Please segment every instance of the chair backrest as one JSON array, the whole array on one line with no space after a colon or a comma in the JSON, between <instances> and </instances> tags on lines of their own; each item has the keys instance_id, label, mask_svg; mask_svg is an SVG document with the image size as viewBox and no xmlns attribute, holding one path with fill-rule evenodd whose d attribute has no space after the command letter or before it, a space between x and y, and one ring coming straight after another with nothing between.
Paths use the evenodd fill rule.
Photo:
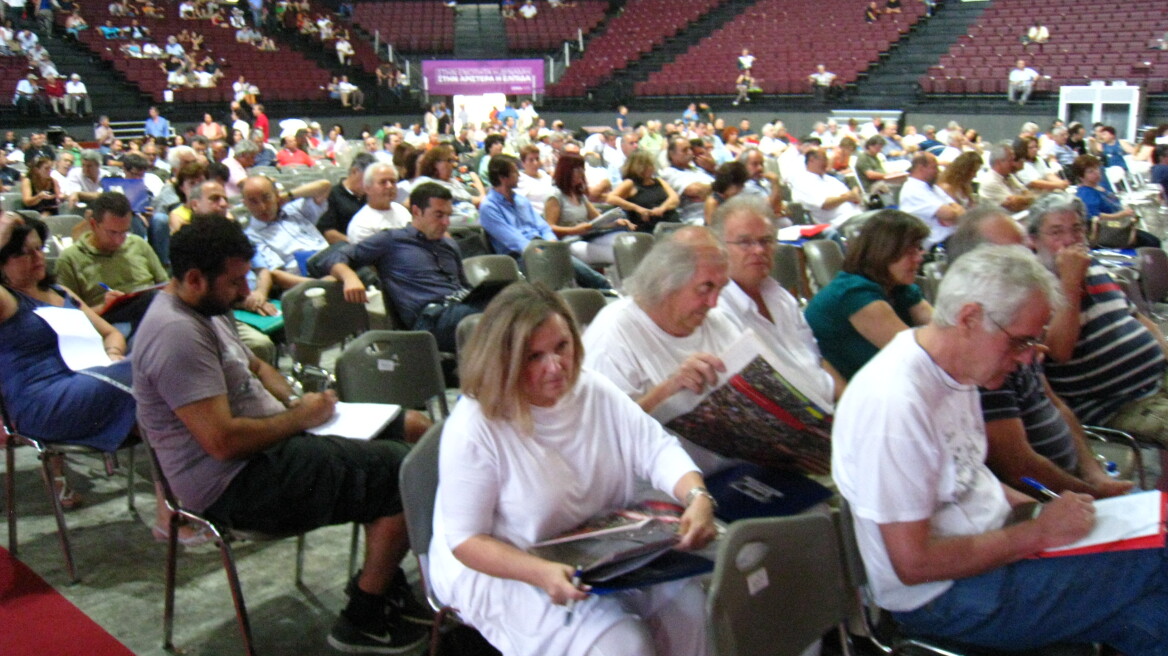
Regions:
<instances>
[{"instance_id":1,"label":"chair backrest","mask_svg":"<svg viewBox=\"0 0 1168 656\"><path fill-rule=\"evenodd\" d=\"M653 232L653 236L658 239L660 239L672 232L684 227L686 224L678 222L673 222L661 221L655 225Z\"/></svg>"},{"instance_id":2,"label":"chair backrest","mask_svg":"<svg viewBox=\"0 0 1168 656\"><path fill-rule=\"evenodd\" d=\"M810 214L801 202L790 202L786 204L788 214L793 224L804 225L812 223Z\"/></svg>"},{"instance_id":3,"label":"chair backrest","mask_svg":"<svg viewBox=\"0 0 1168 656\"><path fill-rule=\"evenodd\" d=\"M460 355L477 327L482 317L481 312L463 317L456 328L456 333L455 337L456 343L456 352Z\"/></svg>"},{"instance_id":4,"label":"chair backrest","mask_svg":"<svg viewBox=\"0 0 1168 656\"><path fill-rule=\"evenodd\" d=\"M568 306L581 332L607 304L607 299L600 291L593 289L563 289L558 292Z\"/></svg>"},{"instance_id":5,"label":"chair backrest","mask_svg":"<svg viewBox=\"0 0 1168 656\"><path fill-rule=\"evenodd\" d=\"M531 240L525 248L523 254L524 267L527 279L531 282L541 282L554 291L575 286L575 278L568 243L557 241Z\"/></svg>"},{"instance_id":6,"label":"chair backrest","mask_svg":"<svg viewBox=\"0 0 1168 656\"><path fill-rule=\"evenodd\" d=\"M418 560L420 573L428 600L436 610L443 606L435 597L429 582L428 553L433 531L434 506L438 482L438 459L443 422L439 421L428 429L421 439L412 447L400 466L399 483L410 546Z\"/></svg>"},{"instance_id":7,"label":"chair backrest","mask_svg":"<svg viewBox=\"0 0 1168 656\"><path fill-rule=\"evenodd\" d=\"M23 197L22 193L18 191L14 192L8 192L0 193L0 203L5 211L16 211L24 208Z\"/></svg>"},{"instance_id":8,"label":"chair backrest","mask_svg":"<svg viewBox=\"0 0 1168 656\"><path fill-rule=\"evenodd\" d=\"M805 297L803 256L800 247L790 244L780 243L776 245L771 275L779 284L797 299L801 299Z\"/></svg>"},{"instance_id":9,"label":"chair backrest","mask_svg":"<svg viewBox=\"0 0 1168 656\"><path fill-rule=\"evenodd\" d=\"M941 281L947 268L946 263L939 261L927 262L922 266L921 273L917 278L918 283L926 300L930 303L935 303L937 293Z\"/></svg>"},{"instance_id":10,"label":"chair backrest","mask_svg":"<svg viewBox=\"0 0 1168 656\"><path fill-rule=\"evenodd\" d=\"M470 225L468 226L449 226L448 232L458 245L463 260L476 256L494 254L485 230L481 225Z\"/></svg>"},{"instance_id":11,"label":"chair backrest","mask_svg":"<svg viewBox=\"0 0 1168 656\"><path fill-rule=\"evenodd\" d=\"M655 241L653 235L637 232L626 232L618 235L614 240L613 247L615 264L619 276L622 281L628 279L634 272L637 266L652 247Z\"/></svg>"},{"instance_id":12,"label":"chair backrest","mask_svg":"<svg viewBox=\"0 0 1168 656\"><path fill-rule=\"evenodd\" d=\"M446 385L441 368L439 351L434 336L426 331L390 331L376 330L363 333L348 344L336 362L337 391L340 399L347 402L393 403L409 408L425 408L433 398L438 397L443 417L448 411L445 396Z\"/></svg>"},{"instance_id":13,"label":"chair backrest","mask_svg":"<svg viewBox=\"0 0 1168 656\"><path fill-rule=\"evenodd\" d=\"M471 287L473 288L484 282L512 282L517 281L521 278L516 261L508 255L481 255L464 259L463 264L464 272Z\"/></svg>"},{"instance_id":14,"label":"chair backrest","mask_svg":"<svg viewBox=\"0 0 1168 656\"><path fill-rule=\"evenodd\" d=\"M838 244L830 240L812 240L803 244L804 255L813 280L820 290L832 281L842 268L844 257L842 250Z\"/></svg>"},{"instance_id":15,"label":"chair backrest","mask_svg":"<svg viewBox=\"0 0 1168 656\"><path fill-rule=\"evenodd\" d=\"M320 348L325 348L341 343L345 338L368 330L369 320L365 305L344 300L342 283L336 281L310 280L299 284L284 293L281 299L285 323L285 334L289 344ZM314 298L307 292L318 288L324 290L324 295Z\"/></svg>"},{"instance_id":16,"label":"chair backrest","mask_svg":"<svg viewBox=\"0 0 1168 656\"><path fill-rule=\"evenodd\" d=\"M851 608L851 596L840 554L838 534L831 516L810 512L798 515L744 520L731 523L719 548L707 604L714 651L722 656L798 656L830 628L844 624ZM775 622L762 618L781 618Z\"/></svg>"},{"instance_id":17,"label":"chair backrest","mask_svg":"<svg viewBox=\"0 0 1168 656\"><path fill-rule=\"evenodd\" d=\"M85 219L81 215L73 214L59 214L59 215L44 217L42 219L48 227L52 235L61 238L71 238L73 229Z\"/></svg>"},{"instance_id":18,"label":"chair backrest","mask_svg":"<svg viewBox=\"0 0 1168 656\"><path fill-rule=\"evenodd\" d=\"M1139 260L1140 276L1140 282L1145 299L1150 303L1162 302L1168 294L1168 255L1162 248L1144 247L1136 248Z\"/></svg>"},{"instance_id":19,"label":"chair backrest","mask_svg":"<svg viewBox=\"0 0 1168 656\"><path fill-rule=\"evenodd\" d=\"M1126 171L1122 166L1116 165L1106 167L1105 172L1107 178L1116 193L1121 193L1121 188L1124 192L1129 191L1128 185L1126 179Z\"/></svg>"}]
</instances>

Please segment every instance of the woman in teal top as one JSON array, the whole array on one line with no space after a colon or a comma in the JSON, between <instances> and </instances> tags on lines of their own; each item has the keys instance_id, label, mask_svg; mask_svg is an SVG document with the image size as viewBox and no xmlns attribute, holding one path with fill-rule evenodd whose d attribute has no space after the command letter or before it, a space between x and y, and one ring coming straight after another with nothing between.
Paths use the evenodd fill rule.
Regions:
<instances>
[{"instance_id":1,"label":"woman in teal top","mask_svg":"<svg viewBox=\"0 0 1168 656\"><path fill-rule=\"evenodd\" d=\"M914 280L923 258L921 243L929 234L929 228L917 218L904 212L889 209L876 214L865 224L860 236L848 243L848 253L839 274L814 296L806 308L805 315L825 359L848 380L897 333L911 326L923 325L931 319L932 309Z\"/></svg>"}]
</instances>

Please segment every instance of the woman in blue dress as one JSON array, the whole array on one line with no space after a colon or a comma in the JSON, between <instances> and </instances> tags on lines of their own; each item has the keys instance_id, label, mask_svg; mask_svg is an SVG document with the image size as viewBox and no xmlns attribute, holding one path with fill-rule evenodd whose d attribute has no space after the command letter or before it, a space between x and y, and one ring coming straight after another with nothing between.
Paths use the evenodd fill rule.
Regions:
<instances>
[{"instance_id":1,"label":"woman in blue dress","mask_svg":"<svg viewBox=\"0 0 1168 656\"><path fill-rule=\"evenodd\" d=\"M10 213L0 217L0 390L16 430L37 440L85 445L111 452L125 440L135 423L134 402L131 392L129 361L125 360L126 343L121 334L69 291L55 284L47 273L44 246L49 231L40 220L24 220ZM79 342L90 339L89 365L102 361L97 345L104 351L107 363L72 370L62 354L58 330ZM64 506L71 507L79 501L66 485L61 462L56 463L57 485Z\"/></svg>"}]
</instances>

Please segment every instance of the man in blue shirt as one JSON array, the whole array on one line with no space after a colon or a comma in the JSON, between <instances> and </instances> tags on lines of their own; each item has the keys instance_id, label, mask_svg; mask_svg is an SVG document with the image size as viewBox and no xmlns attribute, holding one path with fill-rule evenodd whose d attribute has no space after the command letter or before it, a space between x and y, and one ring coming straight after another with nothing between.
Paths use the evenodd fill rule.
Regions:
<instances>
[{"instance_id":1,"label":"man in blue shirt","mask_svg":"<svg viewBox=\"0 0 1168 656\"><path fill-rule=\"evenodd\" d=\"M493 248L497 253L506 254L519 260L530 240L558 241L547 221L536 215L529 201L515 192L519 182L518 162L512 156L498 155L492 157L487 170L489 182L492 186L479 208L481 224L488 234ZM577 285L598 289L611 289L611 285L602 275L577 258L571 257Z\"/></svg>"},{"instance_id":2,"label":"man in blue shirt","mask_svg":"<svg viewBox=\"0 0 1168 656\"><path fill-rule=\"evenodd\" d=\"M149 117L144 124L144 130L145 136L159 138L164 140L169 138L170 125L168 120L161 116L157 107L151 106L149 109Z\"/></svg>"},{"instance_id":3,"label":"man in blue shirt","mask_svg":"<svg viewBox=\"0 0 1168 656\"><path fill-rule=\"evenodd\" d=\"M453 200L450 191L438 183L428 182L415 186L409 197L411 224L403 228L381 231L355 245L350 244L326 254L321 264L343 283L345 299L351 302L366 302L365 286L353 269L370 265L375 266L387 299L404 324L415 330L425 330L434 334L440 350L455 351L457 325L464 317L482 312L493 295L488 289L472 294L462 266L461 254L455 242L446 234L453 209Z\"/></svg>"}]
</instances>

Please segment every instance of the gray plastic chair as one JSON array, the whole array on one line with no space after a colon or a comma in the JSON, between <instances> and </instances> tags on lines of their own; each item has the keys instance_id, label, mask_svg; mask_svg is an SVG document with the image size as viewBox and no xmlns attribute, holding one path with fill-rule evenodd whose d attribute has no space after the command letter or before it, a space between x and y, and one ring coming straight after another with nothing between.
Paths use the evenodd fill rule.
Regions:
<instances>
[{"instance_id":1,"label":"gray plastic chair","mask_svg":"<svg viewBox=\"0 0 1168 656\"><path fill-rule=\"evenodd\" d=\"M568 244L564 242L539 240L531 240L525 248L522 256L527 279L531 282L541 282L553 291L575 286L575 278Z\"/></svg>"},{"instance_id":2,"label":"gray plastic chair","mask_svg":"<svg viewBox=\"0 0 1168 656\"><path fill-rule=\"evenodd\" d=\"M801 302L808 297L806 274L802 249L792 244L778 243L775 248L771 276L785 289Z\"/></svg>"},{"instance_id":3,"label":"gray plastic chair","mask_svg":"<svg viewBox=\"0 0 1168 656\"><path fill-rule=\"evenodd\" d=\"M797 656L834 626L838 628L844 655L851 653L846 631L846 622L852 606L840 552L837 531L830 516L818 513L806 513L801 515L743 520L731 523L720 545L708 597L708 621L715 652L721 656ZM781 618L770 622L764 618Z\"/></svg>"},{"instance_id":4,"label":"gray plastic chair","mask_svg":"<svg viewBox=\"0 0 1168 656\"><path fill-rule=\"evenodd\" d=\"M804 225L814 223L811 216L802 203L796 202L789 202L786 204L787 212L793 224Z\"/></svg>"},{"instance_id":5,"label":"gray plastic chair","mask_svg":"<svg viewBox=\"0 0 1168 656\"><path fill-rule=\"evenodd\" d=\"M476 329L482 317L482 313L477 313L465 317L460 321L456 329L456 350L460 355Z\"/></svg>"},{"instance_id":6,"label":"gray plastic chair","mask_svg":"<svg viewBox=\"0 0 1168 656\"><path fill-rule=\"evenodd\" d=\"M637 232L626 232L618 235L614 240L613 244L615 265L619 276L622 281L628 279L634 272L637 266L652 247L655 242L653 235Z\"/></svg>"},{"instance_id":7,"label":"gray plastic chair","mask_svg":"<svg viewBox=\"0 0 1168 656\"><path fill-rule=\"evenodd\" d=\"M4 211L14 211L24 209L23 197L21 192L17 191L18 192L8 192L0 193L0 202Z\"/></svg>"},{"instance_id":8,"label":"gray plastic chair","mask_svg":"<svg viewBox=\"0 0 1168 656\"><path fill-rule=\"evenodd\" d=\"M521 276L516 261L508 255L480 255L463 260L464 271L470 285L473 288L484 282L511 282L520 280Z\"/></svg>"},{"instance_id":9,"label":"gray plastic chair","mask_svg":"<svg viewBox=\"0 0 1168 656\"><path fill-rule=\"evenodd\" d=\"M301 365L318 365L320 350L342 343L345 339L368 330L369 320L365 305L347 302L343 296L343 285L337 281L310 280L299 284L284 293L281 299L285 323L285 336L291 348L294 362ZM316 302L305 294L314 287L324 289L324 296Z\"/></svg>"},{"instance_id":10,"label":"gray plastic chair","mask_svg":"<svg viewBox=\"0 0 1168 656\"><path fill-rule=\"evenodd\" d=\"M448 228L448 232L458 245L463 260L476 256L494 254L493 250L486 232L481 225L468 225L466 226L452 226Z\"/></svg>"},{"instance_id":11,"label":"gray plastic chair","mask_svg":"<svg viewBox=\"0 0 1168 656\"><path fill-rule=\"evenodd\" d=\"M661 239L673 232L686 226L686 224L679 222L671 222L663 221L658 223L654 226L653 235L656 239Z\"/></svg>"},{"instance_id":12,"label":"gray plastic chair","mask_svg":"<svg viewBox=\"0 0 1168 656\"><path fill-rule=\"evenodd\" d=\"M340 399L349 402L391 403L414 409L428 408L436 396L442 418L448 414L445 380L441 371L440 356L434 336L427 331L390 331L376 330L363 333L347 345L336 363L337 391Z\"/></svg>"},{"instance_id":13,"label":"gray plastic chair","mask_svg":"<svg viewBox=\"0 0 1168 656\"><path fill-rule=\"evenodd\" d=\"M74 214L59 214L59 215L44 217L42 219L48 227L51 234L60 238L72 238L72 230L85 219L80 215Z\"/></svg>"},{"instance_id":14,"label":"gray plastic chair","mask_svg":"<svg viewBox=\"0 0 1168 656\"><path fill-rule=\"evenodd\" d=\"M803 252L813 281L818 289L824 288L841 271L844 259L843 253L840 247L836 242L829 240L812 240L803 243Z\"/></svg>"},{"instance_id":15,"label":"gray plastic chair","mask_svg":"<svg viewBox=\"0 0 1168 656\"><path fill-rule=\"evenodd\" d=\"M563 299L571 311L581 332L592 322L595 317L607 304L607 299L601 292L595 289L584 289L564 289L557 292Z\"/></svg>"}]
</instances>

